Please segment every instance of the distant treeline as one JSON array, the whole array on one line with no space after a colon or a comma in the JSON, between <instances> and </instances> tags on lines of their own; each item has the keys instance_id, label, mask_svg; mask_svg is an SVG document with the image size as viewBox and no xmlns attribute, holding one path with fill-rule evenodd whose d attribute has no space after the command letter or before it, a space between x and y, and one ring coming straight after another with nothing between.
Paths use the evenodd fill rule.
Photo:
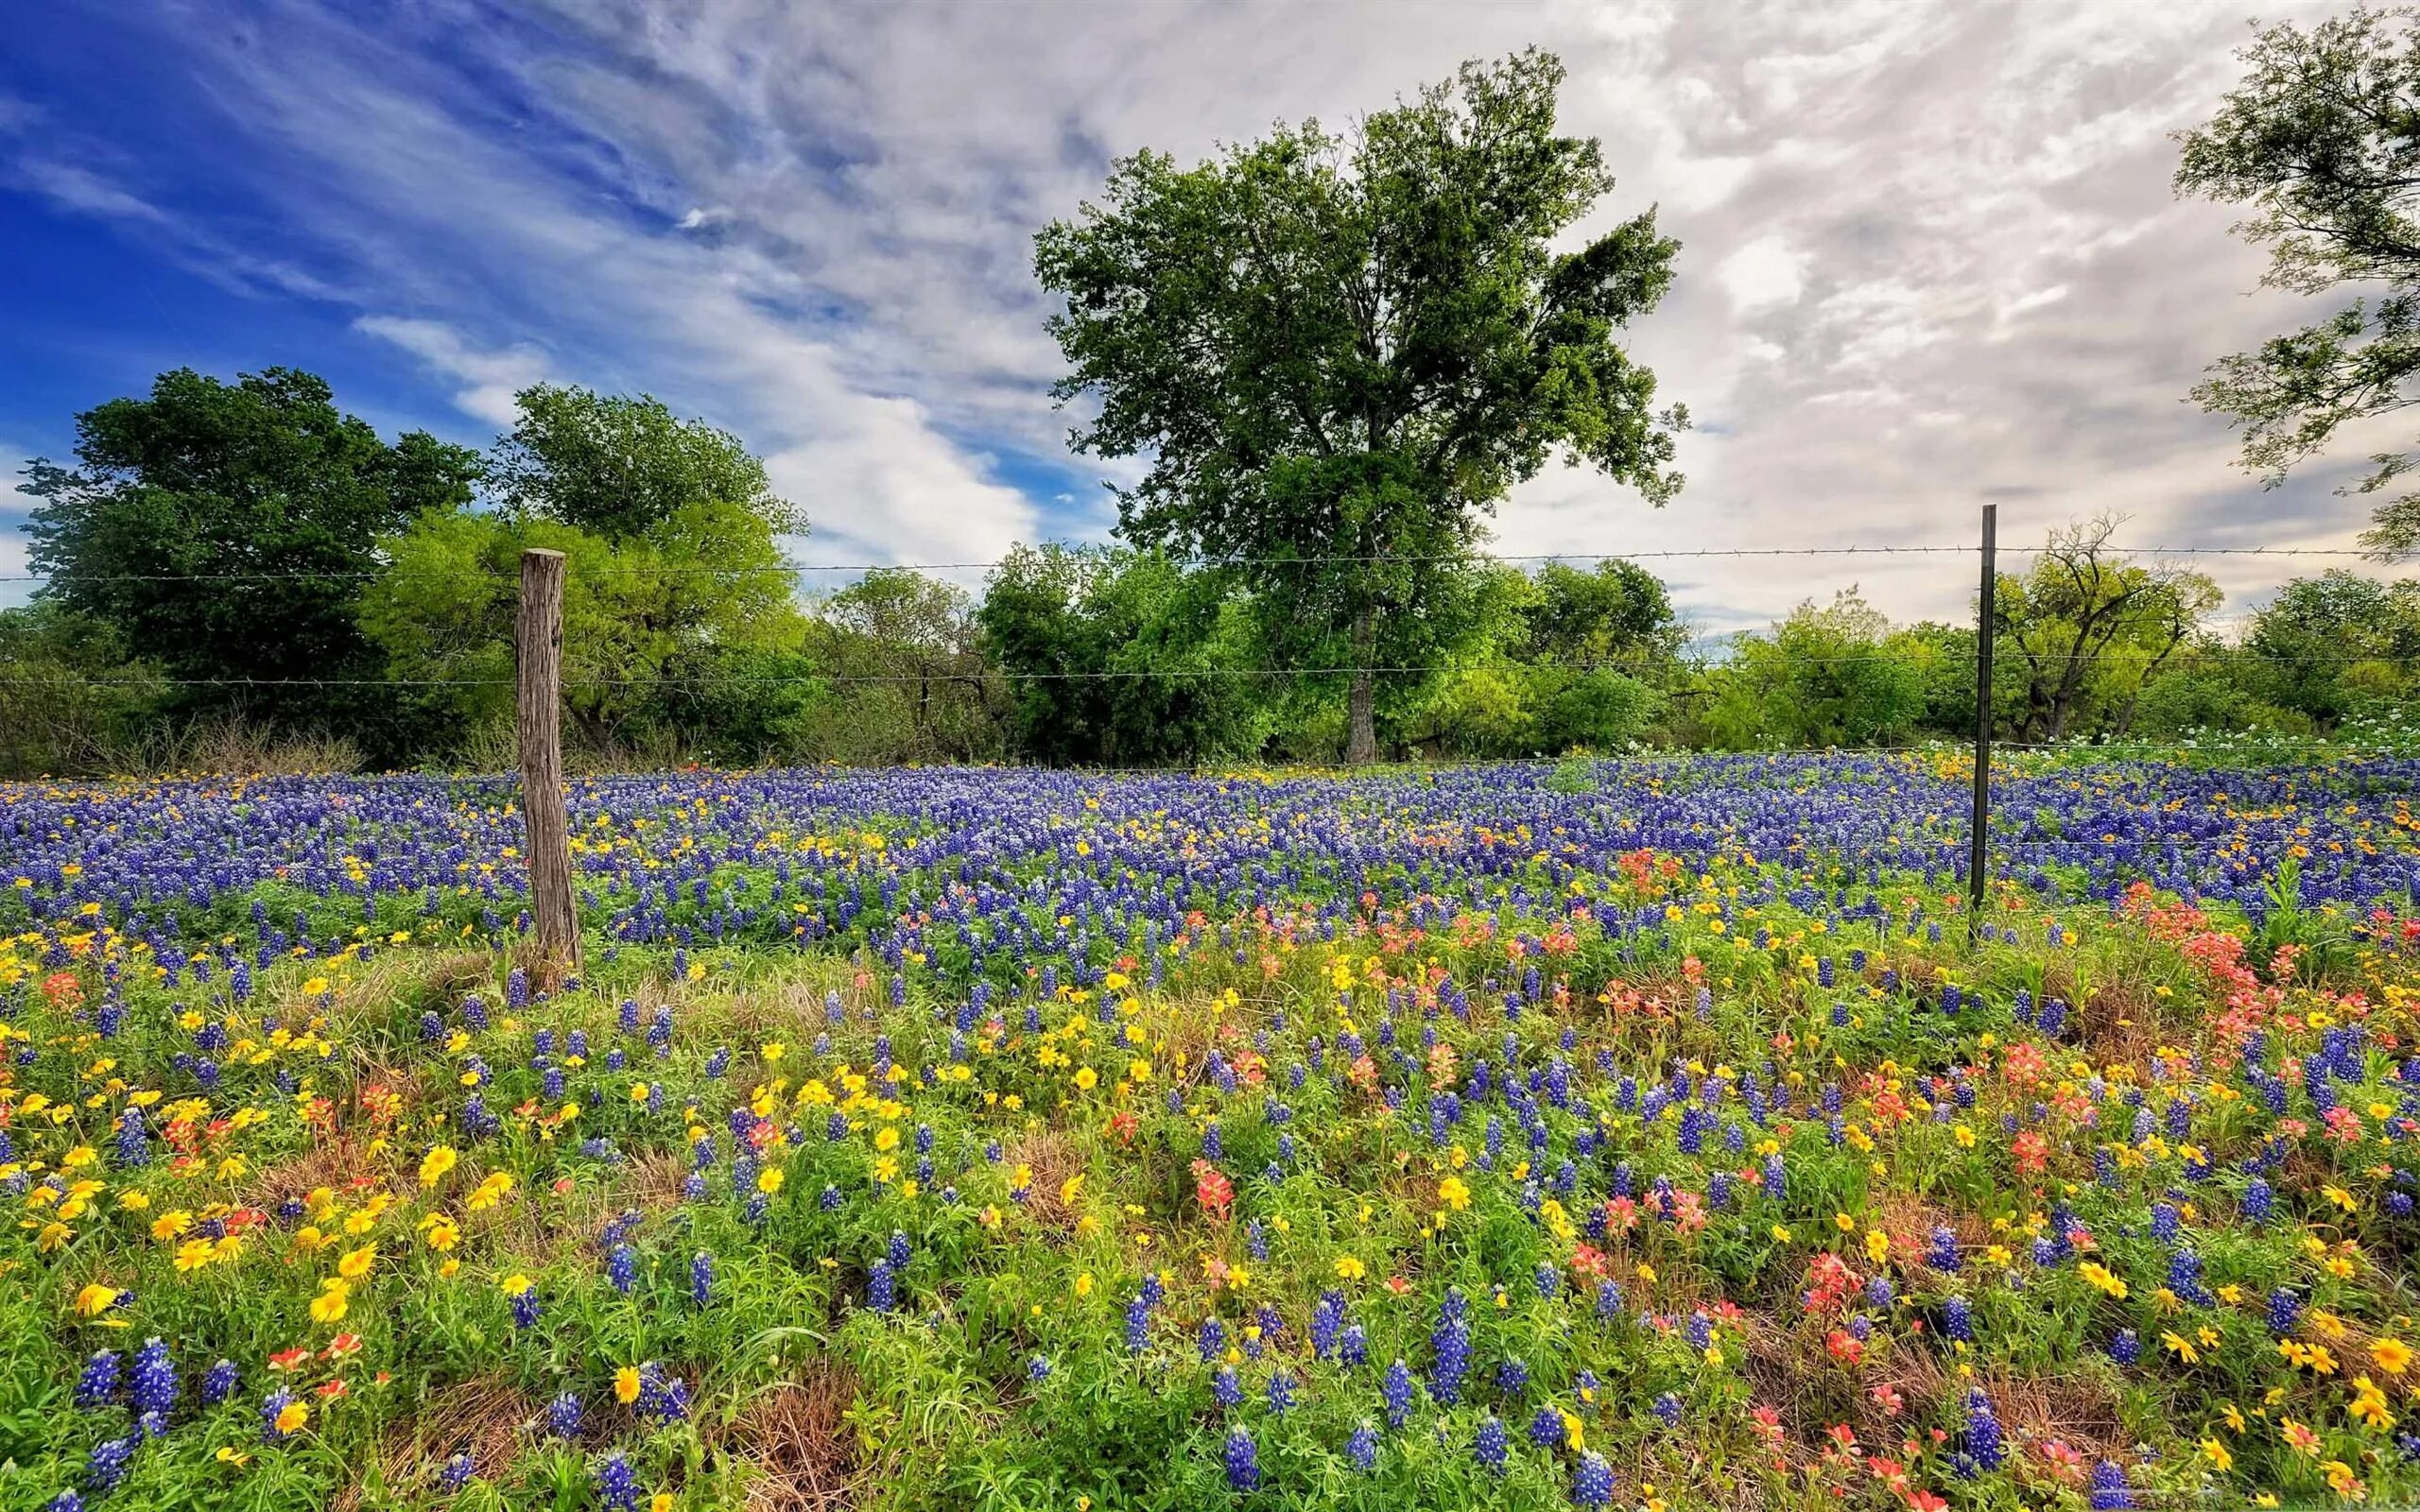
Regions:
<instances>
[{"instance_id":1,"label":"distant treeline","mask_svg":"<svg viewBox=\"0 0 2420 1512\"><path fill-rule=\"evenodd\" d=\"M1344 749L1351 667L1348 645L1318 662L1242 574L1119 546L1020 546L976 591L910 570L877 570L822 597L802 598L778 540L807 525L737 439L648 400L543 386L520 395L520 421L484 455L416 433L388 443L309 374L275 369L228 384L182 369L79 417L77 465L30 465L35 566L48 577L29 607L0 612L0 768L14 776L82 773L205 762L229 730L374 766L510 765L516 560L532 544L567 553L565 673L569 735L587 763L922 763L1003 760L1117 766L1337 759ZM1893 624L1849 590L1719 645L1693 637L1655 576L1625 560L1522 570L1473 554L1427 571L1419 661L1381 666L1372 682L1381 753L1409 758L1492 758L1650 747L1705 748L1888 745L1971 735L1976 719L1975 633L1970 625ZM2123 558L2104 519L2066 526L1998 590L1994 723L2004 739L2169 738L2191 729L2323 734L2406 701L2420 655L2420 587L2337 572L2295 580L2228 640L2207 628L2221 595L2202 574Z\"/></svg>"}]
</instances>

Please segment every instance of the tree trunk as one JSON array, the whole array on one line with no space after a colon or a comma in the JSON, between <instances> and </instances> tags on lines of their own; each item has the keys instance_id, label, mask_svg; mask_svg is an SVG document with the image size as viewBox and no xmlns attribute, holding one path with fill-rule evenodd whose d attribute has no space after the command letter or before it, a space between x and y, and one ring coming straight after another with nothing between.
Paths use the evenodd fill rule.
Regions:
<instances>
[{"instance_id":1,"label":"tree trunk","mask_svg":"<svg viewBox=\"0 0 2420 1512\"><path fill-rule=\"evenodd\" d=\"M1371 668L1374 632L1372 611L1365 608L1357 614L1352 630L1354 667L1348 698L1348 728L1344 760L1349 765L1357 765L1374 763L1379 757L1374 729L1374 674Z\"/></svg>"}]
</instances>

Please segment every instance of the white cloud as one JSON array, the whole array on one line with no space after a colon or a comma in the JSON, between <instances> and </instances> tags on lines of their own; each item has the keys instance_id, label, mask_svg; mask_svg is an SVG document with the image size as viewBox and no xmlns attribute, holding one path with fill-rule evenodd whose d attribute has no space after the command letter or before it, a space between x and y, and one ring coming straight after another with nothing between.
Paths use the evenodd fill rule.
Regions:
<instances>
[{"instance_id":1,"label":"white cloud","mask_svg":"<svg viewBox=\"0 0 2420 1512\"><path fill-rule=\"evenodd\" d=\"M30 599L35 584L19 580L27 575L29 541L22 531L37 501L22 492L20 472L32 455L21 447L0 441L0 609L21 605Z\"/></svg>"},{"instance_id":2,"label":"white cloud","mask_svg":"<svg viewBox=\"0 0 2420 1512\"><path fill-rule=\"evenodd\" d=\"M389 317L364 317L354 322L356 329L406 349L440 374L461 385L454 396L455 405L468 415L501 428L509 428L516 419L515 394L550 377L550 368L544 354L532 346L517 346L498 351L483 351L474 346L459 331L441 321Z\"/></svg>"},{"instance_id":3,"label":"white cloud","mask_svg":"<svg viewBox=\"0 0 2420 1512\"><path fill-rule=\"evenodd\" d=\"M1779 237L1768 235L1740 248L1720 263L1718 275L1738 310L1746 314L1775 305L1795 302L1801 295L1806 259Z\"/></svg>"}]
</instances>

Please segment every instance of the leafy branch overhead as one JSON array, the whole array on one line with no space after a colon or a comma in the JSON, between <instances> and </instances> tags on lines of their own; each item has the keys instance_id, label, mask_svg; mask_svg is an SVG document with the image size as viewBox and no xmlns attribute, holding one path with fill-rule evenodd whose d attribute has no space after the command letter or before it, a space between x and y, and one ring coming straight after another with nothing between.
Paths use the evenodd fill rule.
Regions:
<instances>
[{"instance_id":1,"label":"leafy branch overhead","mask_svg":"<svg viewBox=\"0 0 2420 1512\"><path fill-rule=\"evenodd\" d=\"M2321 454L2346 425L2398 413L2420 397L2420 12L2358 9L2308 30L2285 24L2261 31L2242 54L2249 73L2210 123L2184 135L2177 190L2251 209L2236 230L2272 255L2264 284L2309 296L2360 291L2326 318L2216 363L2191 395L2206 409L2233 416L2242 428L2242 460L2275 485L2295 465ZM2406 493L2378 505L2364 543L2387 559L2420 549L2420 494ZM2346 490L2372 494L2388 489L2420 458L2406 449L2374 454L2371 472Z\"/></svg>"}]
</instances>

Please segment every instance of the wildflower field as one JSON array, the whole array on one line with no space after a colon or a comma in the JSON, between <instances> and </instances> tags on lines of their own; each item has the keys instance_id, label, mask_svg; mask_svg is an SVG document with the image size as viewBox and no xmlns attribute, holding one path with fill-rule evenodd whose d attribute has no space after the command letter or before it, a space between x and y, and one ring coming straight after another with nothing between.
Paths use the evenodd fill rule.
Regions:
<instances>
[{"instance_id":1,"label":"wildflower field","mask_svg":"<svg viewBox=\"0 0 2420 1512\"><path fill-rule=\"evenodd\" d=\"M571 800L587 942L578 973L553 971L524 945L513 784L487 779L233 779L0 787L0 1506L195 1508L2175 1507L2420 1500L2420 1326L2409 1263L2420 1240L2420 836L2410 806L2420 762L2261 770L2026 759L1999 775L1991 903L1971 942L1963 876L1967 771L1954 757L1711 757L1367 774L1128 777L988 770L694 772L579 782Z\"/></svg>"}]
</instances>

